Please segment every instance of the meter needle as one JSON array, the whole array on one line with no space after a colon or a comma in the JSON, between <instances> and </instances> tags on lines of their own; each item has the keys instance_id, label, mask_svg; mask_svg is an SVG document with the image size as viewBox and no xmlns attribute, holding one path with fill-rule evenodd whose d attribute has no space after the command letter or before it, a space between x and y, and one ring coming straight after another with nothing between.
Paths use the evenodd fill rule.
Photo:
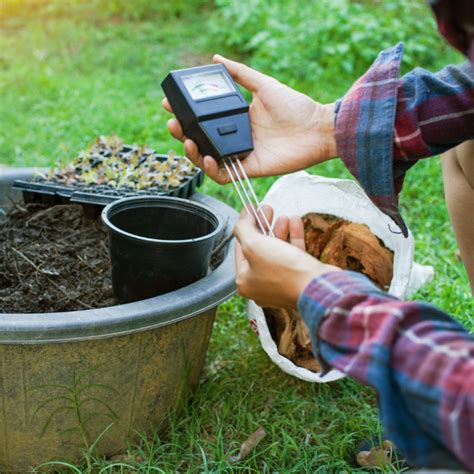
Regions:
<instances>
[{"instance_id":1,"label":"meter needle","mask_svg":"<svg viewBox=\"0 0 474 474\"><path fill-rule=\"evenodd\" d=\"M268 235L274 237L274 233L255 192L253 188L246 172L239 159L232 156L224 159L223 162L227 172L236 191L244 207L248 213L252 212L260 229L264 235Z\"/></svg>"}]
</instances>

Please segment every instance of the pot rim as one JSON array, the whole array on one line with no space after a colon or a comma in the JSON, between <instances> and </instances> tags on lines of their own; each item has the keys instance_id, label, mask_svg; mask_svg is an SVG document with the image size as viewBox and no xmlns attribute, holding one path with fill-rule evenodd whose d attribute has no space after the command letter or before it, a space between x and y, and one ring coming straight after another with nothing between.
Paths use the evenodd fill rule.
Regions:
<instances>
[{"instance_id":1,"label":"pot rim","mask_svg":"<svg viewBox=\"0 0 474 474\"><path fill-rule=\"evenodd\" d=\"M126 197L108 204L102 211L101 217L108 230L119 236L133 241L139 243L147 243L173 246L198 242L210 239L219 234L223 229L223 221L221 217L210 208L202 204L181 198L166 196L134 196L132 197ZM211 217L215 222L212 224L216 224L215 229L211 232L199 237L187 239L175 239L173 240L152 238L130 233L113 224L110 219L114 216L114 211L119 212L120 210L141 207L140 204L147 201L150 203L150 207L161 207L174 208L178 210L191 210L198 211L201 216L211 222Z\"/></svg>"},{"instance_id":2,"label":"pot rim","mask_svg":"<svg viewBox=\"0 0 474 474\"><path fill-rule=\"evenodd\" d=\"M175 323L200 314L216 307L235 293L235 266L233 257L235 242L231 241L225 257L220 266L203 278L192 284L172 292L136 302L95 309L65 312L43 313L0 313L0 344L23 344L36 345L85 341L124 335L148 330ZM229 234L238 218L238 214L233 208L214 198L196 192L190 200L209 207L220 216L225 224L225 235ZM0 208L2 196L10 192L11 185L15 179L24 179L33 174L34 169L16 168L0 169ZM18 199L22 194L15 191L11 194Z\"/></svg>"}]
</instances>

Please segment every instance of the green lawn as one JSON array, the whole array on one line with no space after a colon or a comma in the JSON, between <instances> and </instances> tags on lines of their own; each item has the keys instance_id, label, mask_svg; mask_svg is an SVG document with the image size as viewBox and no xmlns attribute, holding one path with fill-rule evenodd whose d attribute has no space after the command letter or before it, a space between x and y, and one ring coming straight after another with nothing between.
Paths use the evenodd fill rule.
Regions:
<instances>
[{"instance_id":1,"label":"green lawn","mask_svg":"<svg viewBox=\"0 0 474 474\"><path fill-rule=\"evenodd\" d=\"M166 129L167 114L161 109L162 92L159 84L168 70L210 62L213 52L232 52L232 43L206 33L208 23L214 13L212 3L192 2L195 8L185 9L187 2L163 2L151 16L122 14L123 0L107 3L115 8L102 10L100 0L84 2L73 1L48 5L30 10L18 8L0 21L0 163L15 166L49 166L59 159L68 159L97 135L115 132L129 142L145 143L164 153L171 148L182 151L181 145L171 139ZM162 437L154 436L130 450L138 472L194 471L303 472L352 471L355 447L364 438L379 432L375 396L372 390L347 379L330 385L314 385L293 379L283 374L269 361L247 323L243 301L236 297L221 306L210 345L205 372L197 393L183 415L174 418L170 432ZM416 296L431 302L452 313L473 332L474 328L474 309L465 272L454 253L457 247L444 203L440 164L437 158L419 163L409 174L401 200L404 215L416 239L416 258L418 262L433 265L436 271L436 279ZM314 94L319 89L323 100L333 100L343 93L352 75L335 74L329 88L322 84L309 84L307 78L299 82L302 91ZM227 457L237 453L241 442L261 425L269 433L253 454L241 463L230 464ZM220 187L208 180L202 189L236 206L237 201L230 187ZM340 162L334 161L310 171L327 176L349 176ZM261 198L274 180L269 178L256 181L255 186ZM249 61L261 60L267 72L271 72L264 54L253 56L251 47L247 52ZM442 48L438 61L442 64L451 56ZM108 461L98 459L97 467L107 468Z\"/></svg>"}]
</instances>

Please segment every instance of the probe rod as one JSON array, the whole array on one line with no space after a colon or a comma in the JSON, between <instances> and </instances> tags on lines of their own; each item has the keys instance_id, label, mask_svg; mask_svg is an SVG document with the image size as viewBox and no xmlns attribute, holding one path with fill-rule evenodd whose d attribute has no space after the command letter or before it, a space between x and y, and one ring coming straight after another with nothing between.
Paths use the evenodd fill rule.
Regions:
<instances>
[{"instance_id":1,"label":"probe rod","mask_svg":"<svg viewBox=\"0 0 474 474\"><path fill-rule=\"evenodd\" d=\"M248 196L248 194L245 189L241 180L236 171L235 166L230 158L224 160L224 165L230 178L233 185L247 213L252 212L262 233L266 235L265 229L251 201L247 200L242 193ZM235 173L235 177L228 165L228 163L230 164ZM240 184L240 189L238 183Z\"/></svg>"},{"instance_id":2,"label":"probe rod","mask_svg":"<svg viewBox=\"0 0 474 474\"><path fill-rule=\"evenodd\" d=\"M245 182L248 184L248 187L254 199L254 201L257 205L257 208L260 212L267 227L269 236L274 237L274 234L271 226L264 212L262 207L256 194L249 178L240 160L239 159L235 159Z\"/></svg>"},{"instance_id":3,"label":"probe rod","mask_svg":"<svg viewBox=\"0 0 474 474\"><path fill-rule=\"evenodd\" d=\"M228 157L223 160L224 165L234 187L244 207L248 213L252 212L260 229L264 235L269 235L273 237L274 235L269 222L265 215L254 190L248 177L240 162L237 158ZM244 177L242 177L234 162L237 161L240 169ZM255 201L252 202L251 195ZM266 229L264 223L265 223L267 227ZM262 222L261 217L264 221Z\"/></svg>"}]
</instances>

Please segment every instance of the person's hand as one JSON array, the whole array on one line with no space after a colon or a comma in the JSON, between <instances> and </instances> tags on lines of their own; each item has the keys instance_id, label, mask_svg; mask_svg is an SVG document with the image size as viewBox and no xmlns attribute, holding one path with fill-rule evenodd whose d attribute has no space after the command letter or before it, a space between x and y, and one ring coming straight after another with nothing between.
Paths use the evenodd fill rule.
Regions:
<instances>
[{"instance_id":1,"label":"person's hand","mask_svg":"<svg viewBox=\"0 0 474 474\"><path fill-rule=\"evenodd\" d=\"M216 55L213 59L215 63L224 64L236 82L252 92L253 98L249 111L254 143L254 149L242 162L249 177L280 175L304 169L310 166L335 157L336 149L334 134L334 104L323 105L270 77L239 63ZM184 142L186 156L214 180L222 184L229 182L229 178L225 170L210 156L203 157L193 141L184 136L181 126L176 119L169 119L168 128L174 137ZM163 102L164 109L173 112L166 97Z\"/></svg>"},{"instance_id":2,"label":"person's hand","mask_svg":"<svg viewBox=\"0 0 474 474\"><path fill-rule=\"evenodd\" d=\"M236 283L239 294L254 301L262 307L275 307L296 308L299 296L312 279L322 274L340 269L331 265L324 264L305 252L304 233L303 223L300 217L296 216L290 218L281 215L277 220L273 228L276 238L263 236L257 229L254 218L249 213L241 216L234 229L234 233L238 241L236 248ZM269 222L272 222L273 212L270 206L263 206ZM290 243L286 242L289 237Z\"/></svg>"}]
</instances>

